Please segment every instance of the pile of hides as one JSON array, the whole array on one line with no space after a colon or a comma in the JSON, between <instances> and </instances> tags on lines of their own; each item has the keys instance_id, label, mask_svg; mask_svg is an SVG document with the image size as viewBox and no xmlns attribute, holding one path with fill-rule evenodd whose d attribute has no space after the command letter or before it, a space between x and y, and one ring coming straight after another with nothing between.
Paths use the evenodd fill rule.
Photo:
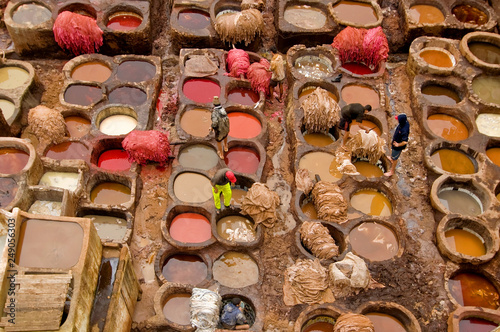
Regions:
<instances>
[{"instance_id":1,"label":"pile of hides","mask_svg":"<svg viewBox=\"0 0 500 332\"><path fill-rule=\"evenodd\" d=\"M49 108L45 106L40 105L30 109L28 116L28 127L26 128L26 132L35 136L41 145L49 145L62 142L62 141L66 134L66 126L64 118L60 112Z\"/></svg>"},{"instance_id":2,"label":"pile of hides","mask_svg":"<svg viewBox=\"0 0 500 332\"><path fill-rule=\"evenodd\" d=\"M364 315L358 314L351 313L347 314L342 314L337 320L332 331L337 332L374 332L375 330L374 326L370 319Z\"/></svg>"},{"instance_id":3,"label":"pile of hides","mask_svg":"<svg viewBox=\"0 0 500 332\"><path fill-rule=\"evenodd\" d=\"M145 165L149 161L156 162L163 166L165 166L171 153L169 141L167 135L159 131L154 130L142 131L134 130L126 136L122 143L122 147L127 151L130 162L135 162L141 165Z\"/></svg>"},{"instance_id":4,"label":"pile of hides","mask_svg":"<svg viewBox=\"0 0 500 332\"><path fill-rule=\"evenodd\" d=\"M308 133L327 133L331 127L333 127L339 120L340 108L336 101L330 97L328 93L325 89L318 87L301 102L301 106L304 112L303 124Z\"/></svg>"},{"instance_id":5,"label":"pile of hides","mask_svg":"<svg viewBox=\"0 0 500 332\"><path fill-rule=\"evenodd\" d=\"M307 169L299 169L296 174L295 179L296 184L296 188L301 191L304 192L305 195L309 195L314 185L314 181L311 178Z\"/></svg>"},{"instance_id":6,"label":"pile of hides","mask_svg":"<svg viewBox=\"0 0 500 332\"><path fill-rule=\"evenodd\" d=\"M307 259L298 259L296 263L286 269L285 274L285 304L292 305L302 303L312 304L317 303L333 302L333 297L329 288L328 287L328 278L327 269L323 267L318 259L313 260Z\"/></svg>"},{"instance_id":7,"label":"pile of hides","mask_svg":"<svg viewBox=\"0 0 500 332\"><path fill-rule=\"evenodd\" d=\"M336 298L340 297L344 297L357 294L362 290L367 288L369 286L371 279L369 270L364 260L350 252L349 251L343 260L332 264L329 267L329 285Z\"/></svg>"},{"instance_id":8,"label":"pile of hides","mask_svg":"<svg viewBox=\"0 0 500 332\"><path fill-rule=\"evenodd\" d=\"M331 235L326 227L319 222L315 222L305 221L301 226L299 232L300 232L301 240L305 247L311 251L313 255L320 259L330 259L337 256L339 253L339 249Z\"/></svg>"},{"instance_id":9,"label":"pile of hides","mask_svg":"<svg viewBox=\"0 0 500 332\"><path fill-rule=\"evenodd\" d=\"M61 48L68 50L75 55L85 54L97 52L103 43L103 31L98 26L95 19L86 15L82 15L68 11L62 11L57 17L53 26L53 32L56 41Z\"/></svg>"},{"instance_id":10,"label":"pile of hides","mask_svg":"<svg viewBox=\"0 0 500 332\"><path fill-rule=\"evenodd\" d=\"M228 53L227 58L228 68L229 72L226 75L231 77L240 78L245 76L247 72L250 65L250 61L248 53L244 50L233 48Z\"/></svg>"},{"instance_id":11,"label":"pile of hides","mask_svg":"<svg viewBox=\"0 0 500 332\"><path fill-rule=\"evenodd\" d=\"M363 63L368 66L372 71L378 68L379 64L387 58L389 52L388 41L381 27L378 27L368 30L361 28L346 27L333 39L332 47L338 49L340 59L342 63L354 62Z\"/></svg>"},{"instance_id":12,"label":"pile of hides","mask_svg":"<svg viewBox=\"0 0 500 332\"><path fill-rule=\"evenodd\" d=\"M280 199L277 193L270 190L265 184L256 182L251 187L242 200L241 211L243 214L248 215L254 220L254 229L260 223L269 228L273 227L277 219L277 209L280 203Z\"/></svg>"},{"instance_id":13,"label":"pile of hides","mask_svg":"<svg viewBox=\"0 0 500 332\"><path fill-rule=\"evenodd\" d=\"M376 164L377 162L384 153L384 149L386 142L383 138L379 137L375 131L371 130L368 134L363 130L359 130L353 137L353 138L346 143L347 147L351 150L353 156L359 158L367 158L371 164Z\"/></svg>"},{"instance_id":14,"label":"pile of hides","mask_svg":"<svg viewBox=\"0 0 500 332\"><path fill-rule=\"evenodd\" d=\"M231 12L220 15L216 18L215 29L223 42L227 42L232 44L236 44L240 42L244 42L246 47L255 37L260 35L264 26L264 22L262 14L259 10L252 8L248 9L244 9L239 12Z\"/></svg>"},{"instance_id":15,"label":"pile of hides","mask_svg":"<svg viewBox=\"0 0 500 332\"><path fill-rule=\"evenodd\" d=\"M319 181L314 186L312 193L313 202L319 219L339 223L339 224L347 221L347 213L348 205L342 194L342 191L338 185L327 181Z\"/></svg>"},{"instance_id":16,"label":"pile of hides","mask_svg":"<svg viewBox=\"0 0 500 332\"><path fill-rule=\"evenodd\" d=\"M337 168L339 172L343 174L354 175L358 175L359 173L356 168L352 163L351 160L352 160L352 156L351 151L346 147L342 147L341 145L335 152L335 157L337 165L339 165Z\"/></svg>"},{"instance_id":17,"label":"pile of hides","mask_svg":"<svg viewBox=\"0 0 500 332\"><path fill-rule=\"evenodd\" d=\"M247 77L250 81L252 89L259 94L262 93L266 94L268 92L272 74L269 70L270 66L269 60L263 58L258 62L252 63L249 67L247 73Z\"/></svg>"},{"instance_id":18,"label":"pile of hides","mask_svg":"<svg viewBox=\"0 0 500 332\"><path fill-rule=\"evenodd\" d=\"M202 77L208 76L216 74L218 67L218 60L215 55L210 52L203 50L201 54L190 54L185 62L184 67L185 76Z\"/></svg>"},{"instance_id":19,"label":"pile of hides","mask_svg":"<svg viewBox=\"0 0 500 332\"><path fill-rule=\"evenodd\" d=\"M190 321L192 326L196 327L196 331L201 332L215 332L219 320L220 308L222 303L222 299L218 293L205 289L197 288L193 288L190 300L190 314L191 316Z\"/></svg>"}]
</instances>

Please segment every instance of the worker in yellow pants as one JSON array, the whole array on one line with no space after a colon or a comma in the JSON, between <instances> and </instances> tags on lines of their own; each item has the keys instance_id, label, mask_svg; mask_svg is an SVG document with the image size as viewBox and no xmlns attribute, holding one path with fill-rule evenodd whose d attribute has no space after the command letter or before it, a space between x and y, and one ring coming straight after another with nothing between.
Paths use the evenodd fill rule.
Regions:
<instances>
[{"instance_id":1,"label":"worker in yellow pants","mask_svg":"<svg viewBox=\"0 0 500 332\"><path fill-rule=\"evenodd\" d=\"M236 182L236 178L233 172L229 168L225 168L217 171L211 181L213 197L217 213L220 213L221 205L220 198L221 192L224 196L224 206L229 208L232 194L231 185Z\"/></svg>"}]
</instances>

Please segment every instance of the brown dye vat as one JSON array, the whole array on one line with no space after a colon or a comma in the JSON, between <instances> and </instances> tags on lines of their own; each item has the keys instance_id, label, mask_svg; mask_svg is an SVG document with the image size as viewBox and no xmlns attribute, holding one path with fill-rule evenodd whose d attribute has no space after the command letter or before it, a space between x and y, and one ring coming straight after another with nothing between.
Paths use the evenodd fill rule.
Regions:
<instances>
[{"instance_id":1,"label":"brown dye vat","mask_svg":"<svg viewBox=\"0 0 500 332\"><path fill-rule=\"evenodd\" d=\"M46 157L58 160L63 160L67 159L74 160L83 160L88 162L90 157L90 153L87 147L83 144L79 142L73 142L69 141L67 142L61 143L50 147L45 154Z\"/></svg>"},{"instance_id":2,"label":"brown dye vat","mask_svg":"<svg viewBox=\"0 0 500 332\"><path fill-rule=\"evenodd\" d=\"M364 161L358 161L353 163L353 164L356 168L357 171L362 175L368 178L373 178L382 176L384 171L379 167L368 162Z\"/></svg>"},{"instance_id":3,"label":"brown dye vat","mask_svg":"<svg viewBox=\"0 0 500 332\"><path fill-rule=\"evenodd\" d=\"M403 324L399 320L392 316L387 314L379 313L369 313L363 314L370 319L374 326L374 332L405 332L407 331Z\"/></svg>"},{"instance_id":4,"label":"brown dye vat","mask_svg":"<svg viewBox=\"0 0 500 332\"><path fill-rule=\"evenodd\" d=\"M325 14L321 9L307 5L293 5L286 8L284 12L284 19L289 23L299 28L309 30L320 29L326 24L327 18Z\"/></svg>"},{"instance_id":5,"label":"brown dye vat","mask_svg":"<svg viewBox=\"0 0 500 332\"><path fill-rule=\"evenodd\" d=\"M312 93L319 86L309 86L301 90L299 97L299 101L302 102L302 100ZM339 99L335 94L328 90L325 91L327 91L327 95L338 103Z\"/></svg>"},{"instance_id":6,"label":"brown dye vat","mask_svg":"<svg viewBox=\"0 0 500 332\"><path fill-rule=\"evenodd\" d=\"M128 230L127 223L127 219L112 216L98 215L86 215L82 217L92 219L93 219L93 222L99 236L102 240L113 241L122 241L126 235Z\"/></svg>"},{"instance_id":7,"label":"brown dye vat","mask_svg":"<svg viewBox=\"0 0 500 332\"><path fill-rule=\"evenodd\" d=\"M354 252L361 257L374 261L383 261L391 258L397 255L399 248L399 246L397 238L393 231L387 227L381 224L373 222L364 222L352 230L349 234L350 243Z\"/></svg>"},{"instance_id":8,"label":"brown dye vat","mask_svg":"<svg viewBox=\"0 0 500 332\"><path fill-rule=\"evenodd\" d=\"M18 191L18 187L17 183L14 179L10 178L0 178L0 208L5 209L14 199Z\"/></svg>"},{"instance_id":9,"label":"brown dye vat","mask_svg":"<svg viewBox=\"0 0 500 332\"><path fill-rule=\"evenodd\" d=\"M191 294L173 294L168 296L163 307L163 313L166 319L177 324L182 325L190 325L190 300Z\"/></svg>"},{"instance_id":10,"label":"brown dye vat","mask_svg":"<svg viewBox=\"0 0 500 332\"><path fill-rule=\"evenodd\" d=\"M335 320L333 317L327 316L317 316L307 321L306 322L301 329L301 332L333 332L334 330Z\"/></svg>"},{"instance_id":11,"label":"brown dye vat","mask_svg":"<svg viewBox=\"0 0 500 332\"><path fill-rule=\"evenodd\" d=\"M84 106L88 106L93 104L99 101L102 97L102 91L100 87L79 84L75 84L68 87L64 93L64 99L67 103L77 105Z\"/></svg>"},{"instance_id":12,"label":"brown dye vat","mask_svg":"<svg viewBox=\"0 0 500 332\"><path fill-rule=\"evenodd\" d=\"M445 232L445 236L450 247L456 251L462 254L471 256L478 257L482 256L486 254L486 248L484 242L480 237L473 233L467 230L463 229L452 229Z\"/></svg>"},{"instance_id":13,"label":"brown dye vat","mask_svg":"<svg viewBox=\"0 0 500 332\"><path fill-rule=\"evenodd\" d=\"M247 193L247 190L246 190L239 188L232 188L231 204L241 205L243 201L243 199Z\"/></svg>"},{"instance_id":14,"label":"brown dye vat","mask_svg":"<svg viewBox=\"0 0 500 332\"><path fill-rule=\"evenodd\" d=\"M107 80L111 75L111 70L108 66L101 62L95 61L90 61L92 62L87 62L79 65L74 68L71 74L71 78L75 80L90 81L99 82L101 83Z\"/></svg>"},{"instance_id":15,"label":"brown dye vat","mask_svg":"<svg viewBox=\"0 0 500 332\"><path fill-rule=\"evenodd\" d=\"M470 317L472 318L467 318L460 320L459 325L459 332L491 332L495 330L498 326L498 324L494 323L494 322L483 319L478 318L474 318Z\"/></svg>"},{"instance_id":16,"label":"brown dye vat","mask_svg":"<svg viewBox=\"0 0 500 332\"><path fill-rule=\"evenodd\" d=\"M68 269L77 264L81 253L83 241L83 229L79 224L72 222L60 222L44 220L29 219L22 222L20 228L19 239L17 244L16 259L16 263L20 266L30 268L53 268Z\"/></svg>"},{"instance_id":17,"label":"brown dye vat","mask_svg":"<svg viewBox=\"0 0 500 332\"><path fill-rule=\"evenodd\" d=\"M203 170L209 170L213 168L218 165L219 161L219 157L215 149L209 146L201 144L194 144L196 145L191 145L185 148L179 153L178 160L183 167L200 169Z\"/></svg>"},{"instance_id":18,"label":"brown dye vat","mask_svg":"<svg viewBox=\"0 0 500 332\"><path fill-rule=\"evenodd\" d=\"M344 21L351 22L358 25L368 25L376 23L378 20L376 13L372 5L368 3L359 2L353 1L348 1L342 0L333 6L333 10L336 14L338 19Z\"/></svg>"},{"instance_id":19,"label":"brown dye vat","mask_svg":"<svg viewBox=\"0 0 500 332\"><path fill-rule=\"evenodd\" d=\"M176 254L171 256L167 257L162 267L162 274L167 281L177 283L197 285L206 279L208 271L207 266L201 258L195 255L181 254Z\"/></svg>"},{"instance_id":20,"label":"brown dye vat","mask_svg":"<svg viewBox=\"0 0 500 332\"><path fill-rule=\"evenodd\" d=\"M456 275L448 280L448 285L450 293L457 303L463 306L476 306L485 308L496 309L500 306L499 298L499 294L496 288L489 280L478 274L465 272Z\"/></svg>"},{"instance_id":21,"label":"brown dye vat","mask_svg":"<svg viewBox=\"0 0 500 332\"><path fill-rule=\"evenodd\" d=\"M181 117L180 121L180 125L183 130L187 133L193 136L200 137L206 137L209 133L211 126L211 113L209 110L200 108L195 108L185 112Z\"/></svg>"},{"instance_id":22,"label":"brown dye vat","mask_svg":"<svg viewBox=\"0 0 500 332\"><path fill-rule=\"evenodd\" d=\"M468 43L468 47L471 53L473 54L482 61L491 64L500 65L500 48L496 45L486 42L478 42L474 41Z\"/></svg>"},{"instance_id":23,"label":"brown dye vat","mask_svg":"<svg viewBox=\"0 0 500 332\"><path fill-rule=\"evenodd\" d=\"M28 25L33 25L33 26L41 24L51 19L52 15L51 11L47 8L39 4L33 3L26 3L17 7L12 15L12 19L15 23L19 24Z\"/></svg>"},{"instance_id":24,"label":"brown dye vat","mask_svg":"<svg viewBox=\"0 0 500 332\"><path fill-rule=\"evenodd\" d=\"M500 166L500 148L490 148L486 150L486 154L487 156L495 165Z\"/></svg>"},{"instance_id":25,"label":"brown dye vat","mask_svg":"<svg viewBox=\"0 0 500 332\"><path fill-rule=\"evenodd\" d=\"M451 187L449 188L445 188L438 193L438 197L440 201L449 211L453 213L457 213L469 216L475 216L480 214L484 211L481 203L477 197L471 193L465 191L459 190L456 188Z\"/></svg>"},{"instance_id":26,"label":"brown dye vat","mask_svg":"<svg viewBox=\"0 0 500 332\"><path fill-rule=\"evenodd\" d=\"M305 215L310 219L317 219L317 212L314 205L312 201L309 201L301 206L301 209L304 214Z\"/></svg>"},{"instance_id":27,"label":"brown dye vat","mask_svg":"<svg viewBox=\"0 0 500 332\"><path fill-rule=\"evenodd\" d=\"M178 17L178 21L179 25L185 28L196 30L204 29L210 27L210 17L208 13L204 11L192 9L186 9L188 10L183 10L179 12Z\"/></svg>"},{"instance_id":28,"label":"brown dye vat","mask_svg":"<svg viewBox=\"0 0 500 332\"><path fill-rule=\"evenodd\" d=\"M155 77L156 73L156 66L146 61L129 60L123 62L118 66L116 76L119 80L129 82L141 82L149 80Z\"/></svg>"},{"instance_id":29,"label":"brown dye vat","mask_svg":"<svg viewBox=\"0 0 500 332\"><path fill-rule=\"evenodd\" d=\"M69 137L74 138L80 138L84 136L89 133L91 125L91 124L90 120L88 120L82 117L78 116L67 116L69 117L65 117L65 121L66 125L69 135Z\"/></svg>"},{"instance_id":30,"label":"brown dye vat","mask_svg":"<svg viewBox=\"0 0 500 332\"><path fill-rule=\"evenodd\" d=\"M364 189L359 191L358 191L351 196L350 201L351 206L357 210L369 215L376 216L388 216L392 215L392 205L389 199L385 195L378 191L373 189Z\"/></svg>"},{"instance_id":31,"label":"brown dye vat","mask_svg":"<svg viewBox=\"0 0 500 332\"><path fill-rule=\"evenodd\" d=\"M138 88L132 87L124 86L115 89L109 93L109 100L111 103L115 103L128 105L137 106L141 105L145 103L147 99L147 94L142 90Z\"/></svg>"},{"instance_id":32,"label":"brown dye vat","mask_svg":"<svg viewBox=\"0 0 500 332\"><path fill-rule=\"evenodd\" d=\"M444 15L440 9L434 6L430 5L415 5L410 7L409 13L411 18L415 21L420 24L436 24L443 23L445 19Z\"/></svg>"},{"instance_id":33,"label":"brown dye vat","mask_svg":"<svg viewBox=\"0 0 500 332\"><path fill-rule=\"evenodd\" d=\"M341 92L341 96L345 103L349 104L352 103L359 103L363 105L371 105L372 109L376 109L380 107L380 100L378 92L372 88L367 86L354 84L352 85L348 85L342 88Z\"/></svg>"},{"instance_id":34,"label":"brown dye vat","mask_svg":"<svg viewBox=\"0 0 500 332\"><path fill-rule=\"evenodd\" d=\"M103 257L101 263L98 280L92 312L90 318L90 325L94 327L97 325L98 331L103 331L109 306L110 304L119 261L119 257Z\"/></svg>"},{"instance_id":35,"label":"brown dye vat","mask_svg":"<svg viewBox=\"0 0 500 332\"><path fill-rule=\"evenodd\" d=\"M425 99L426 99L431 103L443 105L455 105L461 101L461 99L457 93L453 90L447 87L432 84L426 86L421 89L421 92Z\"/></svg>"},{"instance_id":36,"label":"brown dye vat","mask_svg":"<svg viewBox=\"0 0 500 332\"><path fill-rule=\"evenodd\" d=\"M463 152L457 150L449 149L439 149L431 154L431 159L434 164L438 167L445 171L452 173L461 174L472 174L476 172L475 166L473 162L469 156Z\"/></svg>"},{"instance_id":37,"label":"brown dye vat","mask_svg":"<svg viewBox=\"0 0 500 332\"><path fill-rule=\"evenodd\" d=\"M303 133L304 140L310 145L318 147L324 147L334 142L334 139L329 135L322 133L305 133L304 135Z\"/></svg>"},{"instance_id":38,"label":"brown dye vat","mask_svg":"<svg viewBox=\"0 0 500 332\"><path fill-rule=\"evenodd\" d=\"M468 138L469 134L468 130L466 126L463 122L456 118L452 116L444 114L433 114L427 118L427 124L432 132L436 135L450 141L460 141Z\"/></svg>"},{"instance_id":39,"label":"brown dye vat","mask_svg":"<svg viewBox=\"0 0 500 332\"><path fill-rule=\"evenodd\" d=\"M229 241L233 241L233 234L237 233L242 234L246 234L245 238L246 241L239 240L239 242L250 242L254 241L256 237L256 233L254 227L254 223L248 219L242 216L238 215L231 215L221 218L217 223L217 233L224 239Z\"/></svg>"},{"instance_id":40,"label":"brown dye vat","mask_svg":"<svg viewBox=\"0 0 500 332\"><path fill-rule=\"evenodd\" d=\"M0 148L0 173L7 174L15 174L21 172L28 162L29 158L29 154L21 150L13 148Z\"/></svg>"},{"instance_id":41,"label":"brown dye vat","mask_svg":"<svg viewBox=\"0 0 500 332\"><path fill-rule=\"evenodd\" d=\"M115 182L104 182L99 184L93 188L90 194L90 199L92 203L98 204L115 205L122 204L128 202L131 198L131 189L123 184Z\"/></svg>"},{"instance_id":42,"label":"brown dye vat","mask_svg":"<svg viewBox=\"0 0 500 332\"><path fill-rule=\"evenodd\" d=\"M257 283L259 278L259 269L256 262L248 255L243 253L231 251L225 253L216 260L213 265L213 277L222 285L233 288L243 288Z\"/></svg>"},{"instance_id":43,"label":"brown dye vat","mask_svg":"<svg viewBox=\"0 0 500 332\"><path fill-rule=\"evenodd\" d=\"M209 179L204 175L192 172L186 172L180 174L175 178L174 183L174 193L176 197L180 200L184 202L193 203L202 203L206 201L212 197L212 187Z\"/></svg>"},{"instance_id":44,"label":"brown dye vat","mask_svg":"<svg viewBox=\"0 0 500 332\"><path fill-rule=\"evenodd\" d=\"M474 92L482 101L486 103L490 103L500 105L500 77L496 76L485 76L481 75L472 81L472 88Z\"/></svg>"},{"instance_id":45,"label":"brown dye vat","mask_svg":"<svg viewBox=\"0 0 500 332\"><path fill-rule=\"evenodd\" d=\"M488 17L486 13L477 8L467 4L463 4L458 6L457 6L452 9L452 13L460 22L465 23L478 25L482 25L488 22Z\"/></svg>"},{"instance_id":46,"label":"brown dye vat","mask_svg":"<svg viewBox=\"0 0 500 332\"><path fill-rule=\"evenodd\" d=\"M365 126L369 128L373 128L372 130L379 136L381 136L382 133L380 129L374 122L367 120L362 120L361 125ZM353 135L354 135L361 129L359 125L360 125L360 123L356 121L353 121L350 126L350 134Z\"/></svg>"},{"instance_id":47,"label":"brown dye vat","mask_svg":"<svg viewBox=\"0 0 500 332\"><path fill-rule=\"evenodd\" d=\"M303 168L308 170L311 178L314 179L316 174L320 176L322 180L326 181L335 182L339 180L343 175L338 171L335 156L329 153L323 152L310 152L301 157L299 161L299 168Z\"/></svg>"},{"instance_id":48,"label":"brown dye vat","mask_svg":"<svg viewBox=\"0 0 500 332\"><path fill-rule=\"evenodd\" d=\"M454 67L453 66L453 62L449 55L446 53L442 51L436 50L425 50L425 49L420 52L419 51L419 56L426 62L431 65L433 65L437 67L448 68Z\"/></svg>"}]
</instances>

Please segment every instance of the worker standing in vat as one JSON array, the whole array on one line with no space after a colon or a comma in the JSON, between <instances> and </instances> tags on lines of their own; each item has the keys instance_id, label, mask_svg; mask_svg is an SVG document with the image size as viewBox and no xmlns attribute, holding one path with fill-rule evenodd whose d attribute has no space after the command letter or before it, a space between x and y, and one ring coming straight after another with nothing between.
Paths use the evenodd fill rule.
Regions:
<instances>
[{"instance_id":1,"label":"worker standing in vat","mask_svg":"<svg viewBox=\"0 0 500 332\"><path fill-rule=\"evenodd\" d=\"M283 93L283 84L285 77L285 65L283 57L281 54L277 53L277 50L275 46L273 46L269 49L272 55L272 58L270 62L270 66L268 70L272 73L271 79L269 87L269 94L271 99L274 93L275 87L278 86L279 88L279 94L278 101L282 103Z\"/></svg>"},{"instance_id":2,"label":"worker standing in vat","mask_svg":"<svg viewBox=\"0 0 500 332\"><path fill-rule=\"evenodd\" d=\"M217 171L211 180L212 189L215 207L218 215L220 212L221 207L220 196L222 192L224 199L224 205L226 208L230 207L231 197L232 197L231 182L233 185L236 181L236 178L233 172L228 168L224 168Z\"/></svg>"},{"instance_id":3,"label":"worker standing in vat","mask_svg":"<svg viewBox=\"0 0 500 332\"><path fill-rule=\"evenodd\" d=\"M219 158L224 159L224 152L228 151L227 137L229 133L229 119L225 110L221 105L218 96L213 96L213 104L214 106L211 115L211 126L210 131L213 131L215 134L215 138L217 142L218 152Z\"/></svg>"},{"instance_id":4,"label":"worker standing in vat","mask_svg":"<svg viewBox=\"0 0 500 332\"><path fill-rule=\"evenodd\" d=\"M394 132L391 144L391 155L390 159L392 164L390 170L383 175L390 177L395 173L395 169L397 164L397 161L400 156L402 151L407 147L408 139L410 131L410 126L405 113L395 116L399 123Z\"/></svg>"},{"instance_id":5,"label":"worker standing in vat","mask_svg":"<svg viewBox=\"0 0 500 332\"><path fill-rule=\"evenodd\" d=\"M221 316L221 321L222 325L225 329L236 330L245 330L251 327L247 323L246 317L243 312L243 304L240 298L236 297L232 299L232 301L226 304L223 308Z\"/></svg>"},{"instance_id":6,"label":"worker standing in vat","mask_svg":"<svg viewBox=\"0 0 500 332\"><path fill-rule=\"evenodd\" d=\"M341 108L341 117L339 123L339 129L344 130L344 134L342 143L342 147L344 147L349 137L350 126L353 120L359 123L359 127L365 130L367 134L372 128L367 127L361 124L364 118L364 115L371 111L372 108L371 105L366 105L364 106L358 103L352 103L345 106Z\"/></svg>"}]
</instances>

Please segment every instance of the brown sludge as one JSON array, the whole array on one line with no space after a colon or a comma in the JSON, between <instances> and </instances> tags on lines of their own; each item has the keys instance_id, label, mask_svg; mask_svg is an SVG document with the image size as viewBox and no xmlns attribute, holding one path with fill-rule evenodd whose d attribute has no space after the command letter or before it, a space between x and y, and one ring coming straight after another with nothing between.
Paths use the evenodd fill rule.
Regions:
<instances>
[{"instance_id":1,"label":"brown sludge","mask_svg":"<svg viewBox=\"0 0 500 332\"><path fill-rule=\"evenodd\" d=\"M333 332L374 332L375 330L373 324L368 317L358 314L348 313L350 314L344 314L339 317L334 327Z\"/></svg>"},{"instance_id":2,"label":"brown sludge","mask_svg":"<svg viewBox=\"0 0 500 332\"><path fill-rule=\"evenodd\" d=\"M318 215L318 219L339 223L339 224L347 221L347 215L348 205L342 194L342 191L339 186L333 183L325 181L319 181L314 187L312 191L312 196L316 210Z\"/></svg>"},{"instance_id":3,"label":"brown sludge","mask_svg":"<svg viewBox=\"0 0 500 332\"><path fill-rule=\"evenodd\" d=\"M260 223L269 228L274 226L274 224L278 218L276 211L280 203L280 199L277 193L272 191L264 184L256 182L252 186L243 199L241 209L242 214L249 215L254 221L254 228Z\"/></svg>"},{"instance_id":4,"label":"brown sludge","mask_svg":"<svg viewBox=\"0 0 500 332\"><path fill-rule=\"evenodd\" d=\"M317 258L322 259L329 259L334 257L339 254L339 247L335 243L335 241L330 234L327 228L320 223L307 221L301 225L300 231L301 239L304 244Z\"/></svg>"},{"instance_id":5,"label":"brown sludge","mask_svg":"<svg viewBox=\"0 0 500 332\"><path fill-rule=\"evenodd\" d=\"M314 185L313 181L309 175L309 171L306 169L299 169L297 172L295 177L296 185L297 190L303 191L305 195L309 195Z\"/></svg>"},{"instance_id":6,"label":"brown sludge","mask_svg":"<svg viewBox=\"0 0 500 332\"><path fill-rule=\"evenodd\" d=\"M304 112L304 116L303 123L308 133L319 133L317 132L327 133L331 127L333 127L339 120L340 108L336 101L332 99L326 90L318 87L302 101L301 106Z\"/></svg>"}]
</instances>

